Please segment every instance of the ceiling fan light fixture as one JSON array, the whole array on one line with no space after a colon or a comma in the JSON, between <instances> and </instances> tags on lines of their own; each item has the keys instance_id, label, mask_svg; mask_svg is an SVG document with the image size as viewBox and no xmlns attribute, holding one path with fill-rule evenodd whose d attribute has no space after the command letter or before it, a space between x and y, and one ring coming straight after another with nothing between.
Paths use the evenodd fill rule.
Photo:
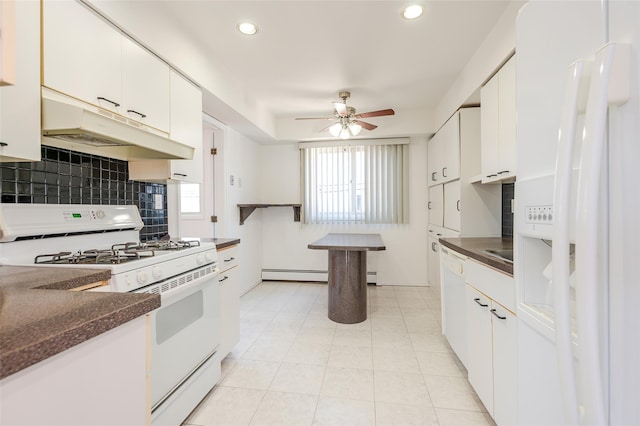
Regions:
<instances>
[{"instance_id":1,"label":"ceiling fan light fixture","mask_svg":"<svg viewBox=\"0 0 640 426\"><path fill-rule=\"evenodd\" d=\"M357 136L360 132L362 130L362 126L357 123L353 122L349 125L349 130L353 136Z\"/></svg>"},{"instance_id":2,"label":"ceiling fan light fixture","mask_svg":"<svg viewBox=\"0 0 640 426\"><path fill-rule=\"evenodd\" d=\"M237 25L238 30L243 34L248 35L254 35L258 32L258 28L255 24L248 22L242 22Z\"/></svg>"},{"instance_id":3,"label":"ceiling fan light fixture","mask_svg":"<svg viewBox=\"0 0 640 426\"><path fill-rule=\"evenodd\" d=\"M423 7L420 5L410 5L404 9L403 14L404 18L405 18L409 20L415 19L419 17L423 14Z\"/></svg>"},{"instance_id":4,"label":"ceiling fan light fixture","mask_svg":"<svg viewBox=\"0 0 640 426\"><path fill-rule=\"evenodd\" d=\"M342 127L341 123L336 123L329 127L329 131L333 137L337 137L340 135L342 128Z\"/></svg>"},{"instance_id":5,"label":"ceiling fan light fixture","mask_svg":"<svg viewBox=\"0 0 640 426\"><path fill-rule=\"evenodd\" d=\"M351 136L350 135L349 131L347 127L343 127L340 133L339 137L342 139L347 139Z\"/></svg>"}]
</instances>

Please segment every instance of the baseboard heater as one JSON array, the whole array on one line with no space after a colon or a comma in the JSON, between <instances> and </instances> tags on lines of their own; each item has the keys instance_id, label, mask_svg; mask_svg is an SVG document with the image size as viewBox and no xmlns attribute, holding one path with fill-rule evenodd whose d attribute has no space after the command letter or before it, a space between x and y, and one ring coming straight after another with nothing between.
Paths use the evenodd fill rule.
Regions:
<instances>
[{"instance_id":1,"label":"baseboard heater","mask_svg":"<svg viewBox=\"0 0 640 426\"><path fill-rule=\"evenodd\" d=\"M304 270L282 269L262 269L262 281L298 281L321 282L328 282L328 271L324 270ZM367 272L367 284L377 284L377 272Z\"/></svg>"}]
</instances>

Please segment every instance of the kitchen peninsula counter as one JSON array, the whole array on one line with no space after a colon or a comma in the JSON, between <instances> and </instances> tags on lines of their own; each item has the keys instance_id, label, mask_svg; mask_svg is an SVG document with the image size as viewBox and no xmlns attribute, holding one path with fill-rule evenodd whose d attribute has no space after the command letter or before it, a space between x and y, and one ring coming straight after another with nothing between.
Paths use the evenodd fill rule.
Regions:
<instances>
[{"instance_id":1,"label":"kitchen peninsula counter","mask_svg":"<svg viewBox=\"0 0 640 426\"><path fill-rule=\"evenodd\" d=\"M147 294L68 291L110 279L110 270L74 268L0 266L0 379L4 378L152 311L160 306L160 296Z\"/></svg>"},{"instance_id":2,"label":"kitchen peninsula counter","mask_svg":"<svg viewBox=\"0 0 640 426\"><path fill-rule=\"evenodd\" d=\"M444 246L489 266L499 270L504 273L513 276L513 263L509 262L498 257L484 252L487 250L509 250L513 248L513 242L511 238L493 237L469 237L465 238L440 238L440 243Z\"/></svg>"}]
</instances>

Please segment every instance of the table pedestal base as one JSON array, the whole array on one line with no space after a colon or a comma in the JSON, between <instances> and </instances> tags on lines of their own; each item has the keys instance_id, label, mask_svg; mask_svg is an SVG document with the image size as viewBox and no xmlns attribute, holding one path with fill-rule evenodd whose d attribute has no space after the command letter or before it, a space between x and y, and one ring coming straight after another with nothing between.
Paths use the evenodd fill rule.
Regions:
<instances>
[{"instance_id":1,"label":"table pedestal base","mask_svg":"<svg viewBox=\"0 0 640 426\"><path fill-rule=\"evenodd\" d=\"M350 324L362 322L367 319L367 294L366 251L329 250L328 255L328 315L329 319L339 323Z\"/></svg>"}]
</instances>

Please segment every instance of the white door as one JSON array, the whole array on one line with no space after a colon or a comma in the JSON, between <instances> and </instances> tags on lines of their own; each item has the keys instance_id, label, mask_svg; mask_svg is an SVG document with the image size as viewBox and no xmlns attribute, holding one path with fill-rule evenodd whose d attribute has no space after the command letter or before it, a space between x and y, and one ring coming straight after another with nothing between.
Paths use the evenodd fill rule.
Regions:
<instances>
[{"instance_id":1,"label":"white door","mask_svg":"<svg viewBox=\"0 0 640 426\"><path fill-rule=\"evenodd\" d=\"M72 1L43 1L43 65L44 85L92 104L98 105L103 108L122 113L122 108L115 106L122 103L121 95L122 91L121 79L122 37L121 33L78 2Z\"/></svg>"},{"instance_id":2,"label":"white door","mask_svg":"<svg viewBox=\"0 0 640 426\"><path fill-rule=\"evenodd\" d=\"M460 187L460 179L444 184L444 218L443 223L445 227L453 230L460 231L461 204Z\"/></svg>"},{"instance_id":3,"label":"white door","mask_svg":"<svg viewBox=\"0 0 640 426\"><path fill-rule=\"evenodd\" d=\"M169 133L170 127L170 69L168 65L157 58L137 44L126 37L122 37L122 114L132 119Z\"/></svg>"}]
</instances>

